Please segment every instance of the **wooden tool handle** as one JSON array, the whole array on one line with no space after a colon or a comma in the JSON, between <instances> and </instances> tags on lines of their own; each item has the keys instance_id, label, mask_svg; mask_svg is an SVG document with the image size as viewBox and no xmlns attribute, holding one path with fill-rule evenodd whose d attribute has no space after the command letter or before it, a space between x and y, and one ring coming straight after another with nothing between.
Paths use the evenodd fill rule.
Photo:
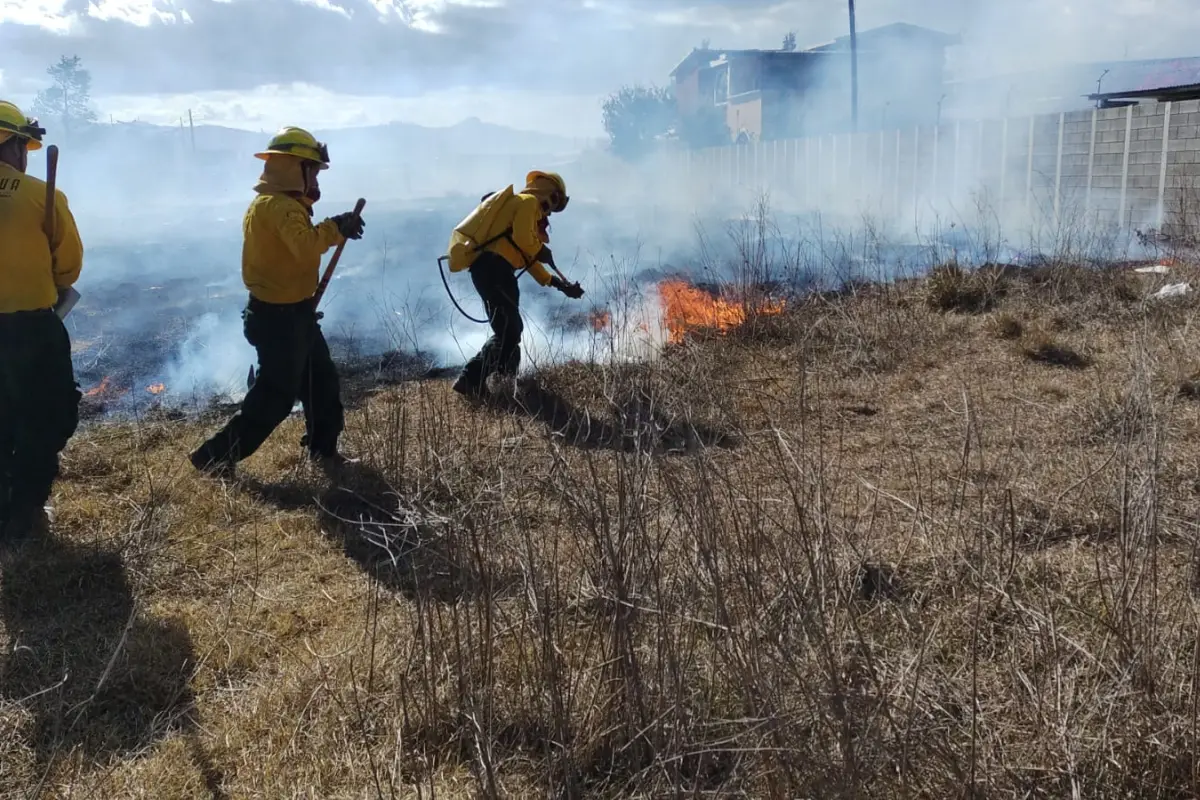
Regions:
<instances>
[{"instance_id":1,"label":"wooden tool handle","mask_svg":"<svg viewBox=\"0 0 1200 800\"><path fill-rule=\"evenodd\" d=\"M53 243L55 236L56 183L58 156L58 147L54 145L48 145L46 155L47 169L44 229L52 251L54 247Z\"/></svg>"},{"instance_id":2,"label":"wooden tool handle","mask_svg":"<svg viewBox=\"0 0 1200 800\"><path fill-rule=\"evenodd\" d=\"M331 279L333 273L344 249L347 239L343 238L343 241L339 243L328 265L325 270L314 295L314 308L318 305ZM359 198L353 210L353 214L357 217L361 215L366 203L365 199Z\"/></svg>"}]
</instances>

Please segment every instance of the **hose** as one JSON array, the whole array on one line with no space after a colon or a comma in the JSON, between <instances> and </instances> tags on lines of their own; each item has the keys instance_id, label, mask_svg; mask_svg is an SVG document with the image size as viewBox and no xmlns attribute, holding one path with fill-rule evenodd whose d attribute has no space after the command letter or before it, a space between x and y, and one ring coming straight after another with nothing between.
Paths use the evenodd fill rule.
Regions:
<instances>
[{"instance_id":1,"label":"hose","mask_svg":"<svg viewBox=\"0 0 1200 800\"><path fill-rule=\"evenodd\" d=\"M468 314L458 303L453 294L448 282L445 272L444 263L449 257L443 256L437 259L439 269L446 291L452 302L459 312L470 321L480 324L489 324L491 319L477 319Z\"/></svg>"}]
</instances>

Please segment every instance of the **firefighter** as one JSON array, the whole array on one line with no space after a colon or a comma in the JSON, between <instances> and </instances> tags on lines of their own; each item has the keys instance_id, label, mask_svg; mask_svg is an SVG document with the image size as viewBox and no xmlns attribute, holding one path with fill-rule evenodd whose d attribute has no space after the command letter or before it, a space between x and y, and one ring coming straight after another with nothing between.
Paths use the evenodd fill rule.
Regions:
<instances>
[{"instance_id":1,"label":"firefighter","mask_svg":"<svg viewBox=\"0 0 1200 800\"><path fill-rule=\"evenodd\" d=\"M45 130L11 103L0 101L0 525L0 539L9 540L48 534L50 523L48 504L59 469L59 456L77 429L81 394L74 375L68 331L54 310L61 294L75 283L82 269L83 249L76 223L63 192L55 191L53 235L46 228L46 182L26 174L29 152L40 149Z\"/></svg>"},{"instance_id":2,"label":"firefighter","mask_svg":"<svg viewBox=\"0 0 1200 800\"><path fill-rule=\"evenodd\" d=\"M256 195L244 217L242 275L250 296L243 314L244 336L256 349L259 365L256 381L246 395L239 410L223 428L191 454L191 462L200 472L222 478L233 477L235 464L253 454L290 413L298 398L305 413L305 433L300 441L310 459L331 475L350 462L337 448L345 421L338 375L320 326L314 301L322 254L346 239L361 239L365 223L351 211L312 224L313 205L319 198L318 172L329 167L328 148L302 128L284 127L257 156L266 163L255 189Z\"/></svg>"},{"instance_id":3,"label":"firefighter","mask_svg":"<svg viewBox=\"0 0 1200 800\"><path fill-rule=\"evenodd\" d=\"M521 358L520 345L523 328L519 305L518 272L527 270L539 285L552 287L574 300L583 296L583 290L575 283L569 283L548 271L546 265L555 266L549 246L548 223L551 214L563 212L569 201L564 181L558 174L535 170L526 175L526 187L519 193L513 193L510 186L506 191L483 196L479 207L456 228L455 235L459 243L478 242L468 253L451 244L451 272L469 268L472 282L484 305L493 334L477 354L467 363L453 386L454 391L468 398L479 399L488 394L512 393Z\"/></svg>"}]
</instances>

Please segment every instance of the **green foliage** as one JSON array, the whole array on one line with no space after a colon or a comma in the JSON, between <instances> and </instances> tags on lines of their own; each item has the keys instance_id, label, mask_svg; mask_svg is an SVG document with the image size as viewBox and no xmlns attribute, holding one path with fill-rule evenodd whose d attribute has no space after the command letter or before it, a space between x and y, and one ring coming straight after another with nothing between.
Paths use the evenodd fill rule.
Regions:
<instances>
[{"instance_id":1,"label":"green foliage","mask_svg":"<svg viewBox=\"0 0 1200 800\"><path fill-rule=\"evenodd\" d=\"M610 138L611 149L617 156L627 159L636 159L653 150L656 139L667 135L675 124L677 116L675 101L669 88L626 86L608 97L603 105L603 125Z\"/></svg>"},{"instance_id":2,"label":"green foliage","mask_svg":"<svg viewBox=\"0 0 1200 800\"><path fill-rule=\"evenodd\" d=\"M680 139L692 148L702 148L728 145L732 138L724 108L712 106L703 106L695 113L680 119L677 131Z\"/></svg>"},{"instance_id":3,"label":"green foliage","mask_svg":"<svg viewBox=\"0 0 1200 800\"><path fill-rule=\"evenodd\" d=\"M39 92L31 107L31 113L45 121L49 119L60 121L65 131L69 131L80 124L94 122L97 116L90 99L91 79L90 72L82 67L80 56L62 56L58 63L48 68L47 72L53 80L53 85Z\"/></svg>"}]
</instances>

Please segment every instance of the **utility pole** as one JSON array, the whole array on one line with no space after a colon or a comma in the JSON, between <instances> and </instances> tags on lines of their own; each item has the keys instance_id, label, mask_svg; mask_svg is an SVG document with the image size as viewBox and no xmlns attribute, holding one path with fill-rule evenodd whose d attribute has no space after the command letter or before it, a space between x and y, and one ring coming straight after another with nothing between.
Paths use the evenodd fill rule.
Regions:
<instances>
[{"instance_id":1,"label":"utility pole","mask_svg":"<svg viewBox=\"0 0 1200 800\"><path fill-rule=\"evenodd\" d=\"M852 128L856 133L858 129L858 63L857 40L854 0L848 0L849 8L850 41L851 53L851 94L852 116Z\"/></svg>"},{"instance_id":2,"label":"utility pole","mask_svg":"<svg viewBox=\"0 0 1200 800\"><path fill-rule=\"evenodd\" d=\"M1099 77L1097 81L1097 94L1099 95L1101 92L1101 87L1103 79L1109 72L1109 69L1105 69ZM1102 100L1098 98L1096 102L1096 108L1102 108L1103 104Z\"/></svg>"},{"instance_id":3,"label":"utility pole","mask_svg":"<svg viewBox=\"0 0 1200 800\"><path fill-rule=\"evenodd\" d=\"M188 111L188 121L191 141L191 145L193 153L195 152L195 145L194 126L192 112L190 108Z\"/></svg>"}]
</instances>

